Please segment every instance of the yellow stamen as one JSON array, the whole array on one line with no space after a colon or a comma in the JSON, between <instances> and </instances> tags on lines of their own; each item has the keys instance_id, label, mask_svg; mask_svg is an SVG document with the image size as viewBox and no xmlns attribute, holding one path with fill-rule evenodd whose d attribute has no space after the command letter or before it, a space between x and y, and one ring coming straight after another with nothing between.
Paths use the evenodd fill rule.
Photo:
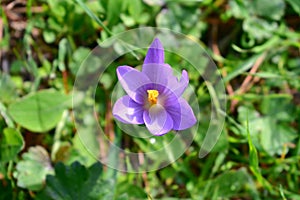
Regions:
<instances>
[{"instance_id":1,"label":"yellow stamen","mask_svg":"<svg viewBox=\"0 0 300 200\"><path fill-rule=\"evenodd\" d=\"M159 92L156 90L147 90L148 94L148 100L151 105L158 103L157 102L157 97L159 96Z\"/></svg>"}]
</instances>

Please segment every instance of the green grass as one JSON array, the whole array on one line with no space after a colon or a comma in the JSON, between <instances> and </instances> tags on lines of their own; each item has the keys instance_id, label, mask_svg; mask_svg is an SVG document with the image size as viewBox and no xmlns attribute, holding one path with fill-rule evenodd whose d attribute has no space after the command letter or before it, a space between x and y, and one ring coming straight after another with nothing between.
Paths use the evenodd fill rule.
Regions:
<instances>
[{"instance_id":1,"label":"green grass","mask_svg":"<svg viewBox=\"0 0 300 200\"><path fill-rule=\"evenodd\" d=\"M276 0L244 1L236 0L220 1L206 0L202 1L116 0L87 1L83 0L27 0L26 4L3 0L0 9L0 59L0 199L161 199L165 200L182 199L300 199L299 173L300 169L300 40L300 4L290 0ZM147 49L135 49L139 46L147 47L155 35L150 31L135 33L134 28L151 27L165 28L181 33L198 45L213 58L222 77L221 82L203 79L208 73L205 67L208 61L186 44L181 46L179 39L157 35L175 51L166 53L166 61L176 71L187 69L190 79L190 89L196 93L195 97L184 94L200 111L198 116L199 124L192 142L177 160L163 168L158 168L163 157L175 159L185 144L180 140L164 154L151 154L148 159L141 154L134 162L125 152L146 153L163 148L173 139L174 134L170 133L162 137L138 138L127 133L111 115L111 103L117 82L116 67L122 65L141 66ZM216 145L204 144L206 133L210 125L212 114L215 119L226 119L219 138L217 130L210 136L218 138ZM118 44L106 50L107 58L96 58L97 50L89 54L99 43L103 49L109 46L109 39L129 30L122 40L118 38ZM102 77L98 76L109 56L117 58L104 71ZM140 135L147 135L141 125L132 130ZM123 149L123 153L108 146L108 141ZM97 161L97 157L104 156L108 166ZM220 100L227 100L226 109L220 104ZM200 72L193 67L192 63L199 63ZM106 134L96 135L99 127ZM109 166L119 166L123 171L115 170ZM139 170L143 173L129 173L125 171ZM180 57L177 52L187 56L190 60ZM156 171L144 172L150 166ZM218 92L224 87L226 96ZM88 86L94 80L96 87ZM134 43L130 38L135 38L138 43ZM80 85L75 85L78 80L82 81ZM216 90L217 82L221 88ZM214 79L217 74L210 74ZM183 132L183 137L189 136Z\"/></svg>"}]
</instances>

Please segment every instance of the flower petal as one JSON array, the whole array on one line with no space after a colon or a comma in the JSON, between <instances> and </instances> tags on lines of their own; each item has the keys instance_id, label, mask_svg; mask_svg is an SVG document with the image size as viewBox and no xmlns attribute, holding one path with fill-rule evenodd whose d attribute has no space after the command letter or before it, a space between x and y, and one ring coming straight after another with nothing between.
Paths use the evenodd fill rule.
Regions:
<instances>
[{"instance_id":1,"label":"flower petal","mask_svg":"<svg viewBox=\"0 0 300 200\"><path fill-rule=\"evenodd\" d=\"M149 110L144 111L143 117L145 122L146 126L150 132L154 135L158 136L163 135L169 132L173 127L173 120L171 117L164 108L164 107L158 104L151 106Z\"/></svg>"},{"instance_id":2,"label":"flower petal","mask_svg":"<svg viewBox=\"0 0 300 200\"><path fill-rule=\"evenodd\" d=\"M181 98L179 98L177 104L169 105L171 106L166 106L165 108L172 118L174 123L173 125L173 129L176 130L182 130L187 129L193 126L197 121L192 109L185 99Z\"/></svg>"},{"instance_id":3,"label":"flower petal","mask_svg":"<svg viewBox=\"0 0 300 200\"><path fill-rule=\"evenodd\" d=\"M157 38L156 37L150 46L146 55L144 62L144 64L155 63L159 64L163 64L164 62L164 49L159 39Z\"/></svg>"},{"instance_id":4,"label":"flower petal","mask_svg":"<svg viewBox=\"0 0 300 200\"><path fill-rule=\"evenodd\" d=\"M183 70L182 73L182 77L181 75L180 82L174 75L174 78L169 80L168 85L169 89L179 98L184 92L187 86L188 86L189 80L188 74L186 70Z\"/></svg>"},{"instance_id":5,"label":"flower petal","mask_svg":"<svg viewBox=\"0 0 300 200\"><path fill-rule=\"evenodd\" d=\"M188 74L186 70L182 70L182 75L179 82L177 77L173 75L173 70L170 65L166 64L144 64L142 70L143 73L155 84L161 85L173 92L178 98L183 94L187 86L188 86L189 80Z\"/></svg>"},{"instance_id":6,"label":"flower petal","mask_svg":"<svg viewBox=\"0 0 300 200\"><path fill-rule=\"evenodd\" d=\"M141 87L151 83L148 77L143 73L131 67L127 66L121 66L117 68L117 75L120 82L123 88L130 97L132 99L136 102L141 104L145 101L144 100L145 91L140 89L141 90L137 90Z\"/></svg>"},{"instance_id":7,"label":"flower petal","mask_svg":"<svg viewBox=\"0 0 300 200\"><path fill-rule=\"evenodd\" d=\"M142 71L153 83L165 86L166 87L170 78L172 79L173 77L173 71L171 67L167 64L157 64L153 63L151 64L143 64Z\"/></svg>"},{"instance_id":8,"label":"flower petal","mask_svg":"<svg viewBox=\"0 0 300 200\"><path fill-rule=\"evenodd\" d=\"M114 117L118 120L124 123L135 124L142 124L144 123L143 116L144 108L143 110L143 105L141 105L135 102L127 95L126 95L117 100L113 107L113 108L112 112Z\"/></svg>"}]
</instances>

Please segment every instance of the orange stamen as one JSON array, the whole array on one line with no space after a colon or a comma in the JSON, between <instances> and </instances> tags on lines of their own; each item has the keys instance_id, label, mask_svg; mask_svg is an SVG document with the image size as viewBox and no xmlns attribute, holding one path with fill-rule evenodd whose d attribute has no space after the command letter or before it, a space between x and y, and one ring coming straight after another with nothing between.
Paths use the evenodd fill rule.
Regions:
<instances>
[{"instance_id":1,"label":"orange stamen","mask_svg":"<svg viewBox=\"0 0 300 200\"><path fill-rule=\"evenodd\" d=\"M151 105L158 103L157 102L157 97L159 96L159 92L156 90L147 90L148 94L148 100Z\"/></svg>"}]
</instances>

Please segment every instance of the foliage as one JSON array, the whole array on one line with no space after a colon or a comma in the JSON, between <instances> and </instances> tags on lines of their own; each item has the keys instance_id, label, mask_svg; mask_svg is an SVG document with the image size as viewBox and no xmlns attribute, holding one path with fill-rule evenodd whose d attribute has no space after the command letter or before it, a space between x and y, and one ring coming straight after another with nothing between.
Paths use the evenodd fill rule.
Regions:
<instances>
[{"instance_id":1,"label":"foliage","mask_svg":"<svg viewBox=\"0 0 300 200\"><path fill-rule=\"evenodd\" d=\"M300 29L300 2L295 0L217 0L190 1L180 0L101 0L97 1L77 0L43 0L9 1L5 0L1 2L0 15L0 56L1 60L0 85L0 199L180 199L300 199L299 173L300 167ZM196 92L200 113L201 123L193 142L181 157L172 164L156 171L138 174L117 171L99 163L93 155L101 155L101 148L97 148L100 139L94 134L78 135L79 129L74 122L75 111L72 106L72 90L81 65L93 48L110 37L121 32L144 26L166 28L182 33L203 46L216 63L223 77L228 99L225 124L221 135L216 145L205 158L199 159L198 155L211 117L211 97L207 84L191 65L174 54L166 52L166 60L176 71L184 68L189 72L191 88ZM141 65L147 50L140 50L133 53L120 56L104 73L101 78L90 76L97 81L98 87L92 92L83 85L79 92L86 90L87 98L80 92L73 100L73 105L85 105L82 110L87 112L91 107L98 121L93 121L84 112L78 117L85 126L80 131L92 134L94 130L87 125L99 125L114 144L120 145L126 150L136 152L146 152L159 149L175 137L171 134L156 138L138 138L125 134L111 117L111 94L117 81L115 71L116 67L125 64L133 66ZM95 57L88 61L88 74L96 74L97 70L93 65L104 61ZM118 163L121 159L111 150L107 163ZM153 154L151 158L156 165L161 155ZM123 47L114 46L120 52L124 51ZM184 53L194 53L189 49L183 49ZM179 142L176 147L180 148L185 145ZM149 41L153 39L142 36Z\"/></svg>"},{"instance_id":2,"label":"foliage","mask_svg":"<svg viewBox=\"0 0 300 200\"><path fill-rule=\"evenodd\" d=\"M71 166L66 166L61 163L57 163L55 167L55 176L51 175L48 175L46 181L46 187L38 194L37 199L109 199L113 197L111 192L113 184L113 180L104 181L100 179L101 177L102 167L100 163L96 163L87 170L84 166L77 162L73 162Z\"/></svg>"}]
</instances>

